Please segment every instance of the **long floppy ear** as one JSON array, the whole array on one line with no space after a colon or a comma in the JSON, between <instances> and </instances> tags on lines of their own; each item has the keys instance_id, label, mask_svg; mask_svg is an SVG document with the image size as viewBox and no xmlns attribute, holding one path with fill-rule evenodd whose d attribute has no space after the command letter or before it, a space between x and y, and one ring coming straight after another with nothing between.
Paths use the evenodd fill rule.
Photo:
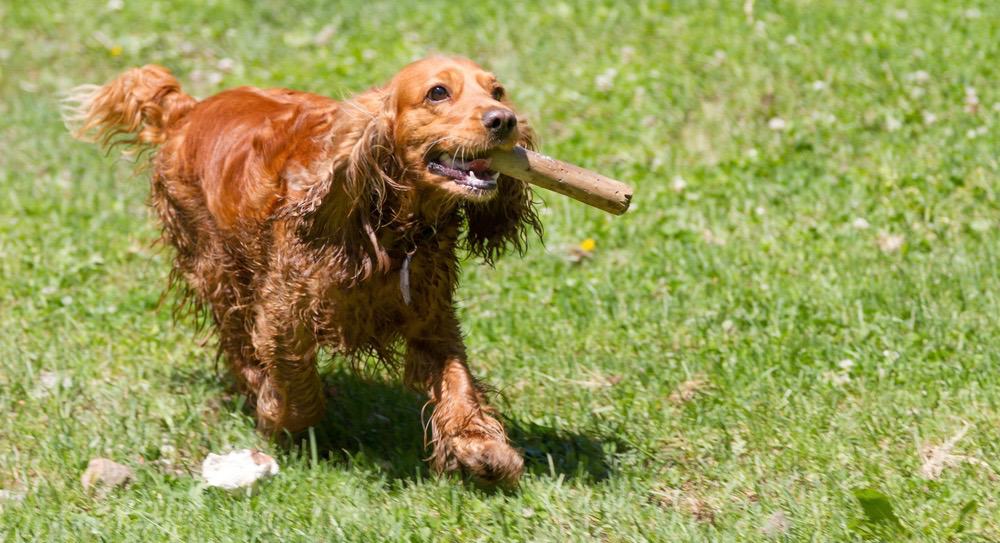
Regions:
<instances>
[{"instance_id":1,"label":"long floppy ear","mask_svg":"<svg viewBox=\"0 0 1000 543\"><path fill-rule=\"evenodd\" d=\"M374 108L359 114L366 117L359 125L361 129L351 150L345 177L344 191L353 203L353 208L358 211L368 209L377 214L371 218L381 221L381 210L391 191L404 188L395 179L400 173L400 167L394 151L395 97L393 93L388 91L375 91L379 93L375 99Z\"/></svg>"},{"instance_id":2,"label":"long floppy ear","mask_svg":"<svg viewBox=\"0 0 1000 543\"><path fill-rule=\"evenodd\" d=\"M497 194L488 201L480 203L469 202L463 206L467 225L464 241L466 250L473 256L482 258L485 263L492 265L499 256L511 248L521 254L525 252L529 230L534 231L541 239L542 233L542 226L536 212L531 190L528 184L514 178L502 175L498 179ZM535 149L535 135L533 129L522 119L518 119L520 138L518 144L529 149Z\"/></svg>"},{"instance_id":3,"label":"long floppy ear","mask_svg":"<svg viewBox=\"0 0 1000 543\"><path fill-rule=\"evenodd\" d=\"M388 271L391 263L390 257L378 240L377 231L382 224L385 204L394 192L402 190L402 186L396 181L401 171L394 149L395 103L393 93L383 89L374 89L344 104L344 114L351 128L343 138L343 147L333 153L344 157L335 161L333 174L327 182L314 187L299 209L307 219L306 224L309 238L319 241L331 240L344 265L345 275L342 279L349 283L365 280L375 273Z\"/></svg>"}]
</instances>

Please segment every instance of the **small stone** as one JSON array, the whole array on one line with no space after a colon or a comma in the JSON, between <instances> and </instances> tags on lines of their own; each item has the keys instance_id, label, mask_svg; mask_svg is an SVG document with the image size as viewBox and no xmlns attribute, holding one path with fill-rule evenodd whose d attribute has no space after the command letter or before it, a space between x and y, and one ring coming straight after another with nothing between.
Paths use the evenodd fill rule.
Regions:
<instances>
[{"instance_id":1,"label":"small stone","mask_svg":"<svg viewBox=\"0 0 1000 543\"><path fill-rule=\"evenodd\" d=\"M125 486L134 479L134 474L131 468L105 458L95 458L89 461L87 468L81 476L81 484L85 490L90 490L93 488L102 487L111 488Z\"/></svg>"},{"instance_id":2,"label":"small stone","mask_svg":"<svg viewBox=\"0 0 1000 543\"><path fill-rule=\"evenodd\" d=\"M618 72L615 68L609 68L595 78L594 86L601 92L609 92L614 86L614 82Z\"/></svg>"},{"instance_id":3,"label":"small stone","mask_svg":"<svg viewBox=\"0 0 1000 543\"><path fill-rule=\"evenodd\" d=\"M57 393L62 389L69 389L72 385L72 378L66 375L53 371L44 370L39 373L37 384L29 394L34 398L43 398Z\"/></svg>"},{"instance_id":4,"label":"small stone","mask_svg":"<svg viewBox=\"0 0 1000 543\"><path fill-rule=\"evenodd\" d=\"M878 235L877 242L880 249L885 253L890 253L899 251L902 247L906 239L902 235L892 234L886 232L882 232Z\"/></svg>"},{"instance_id":5,"label":"small stone","mask_svg":"<svg viewBox=\"0 0 1000 543\"><path fill-rule=\"evenodd\" d=\"M5 489L0 489L0 505L4 502L20 502L24 501L26 494L24 491L20 491Z\"/></svg>"},{"instance_id":6,"label":"small stone","mask_svg":"<svg viewBox=\"0 0 1000 543\"><path fill-rule=\"evenodd\" d=\"M674 192L679 193L683 192L687 188L688 184L684 178L678 175L673 178L670 187Z\"/></svg>"},{"instance_id":7,"label":"small stone","mask_svg":"<svg viewBox=\"0 0 1000 543\"><path fill-rule=\"evenodd\" d=\"M704 229L702 232L702 239L707 243L712 245L723 246L727 244L725 238L715 233L709 229Z\"/></svg>"},{"instance_id":8,"label":"small stone","mask_svg":"<svg viewBox=\"0 0 1000 543\"><path fill-rule=\"evenodd\" d=\"M780 537L786 535L790 528L790 521L782 510L778 510L768 517L761 528L762 533L767 537L772 538Z\"/></svg>"},{"instance_id":9,"label":"small stone","mask_svg":"<svg viewBox=\"0 0 1000 543\"><path fill-rule=\"evenodd\" d=\"M920 84L924 84L930 81L931 77L927 71L920 70L907 74L906 78L913 82Z\"/></svg>"},{"instance_id":10,"label":"small stone","mask_svg":"<svg viewBox=\"0 0 1000 543\"><path fill-rule=\"evenodd\" d=\"M327 25L322 28L313 38L314 45L323 45L330 41L335 35L337 30L337 25Z\"/></svg>"},{"instance_id":11,"label":"small stone","mask_svg":"<svg viewBox=\"0 0 1000 543\"><path fill-rule=\"evenodd\" d=\"M824 377L831 383L836 386L843 386L847 384L852 380L849 374L845 373L825 372Z\"/></svg>"},{"instance_id":12,"label":"small stone","mask_svg":"<svg viewBox=\"0 0 1000 543\"><path fill-rule=\"evenodd\" d=\"M58 373L50 371L42 371L39 375L39 382L41 386L47 389L52 389L57 387L59 383L60 377Z\"/></svg>"},{"instance_id":13,"label":"small stone","mask_svg":"<svg viewBox=\"0 0 1000 543\"><path fill-rule=\"evenodd\" d=\"M730 444L730 448L733 455L737 457L743 456L747 449L747 445L745 440L738 435L734 437Z\"/></svg>"},{"instance_id":14,"label":"small stone","mask_svg":"<svg viewBox=\"0 0 1000 543\"><path fill-rule=\"evenodd\" d=\"M698 374L691 379L679 384L675 390L670 395L667 400L674 405L680 405L691 401L699 395L704 393L711 385L707 378L703 375Z\"/></svg>"}]
</instances>

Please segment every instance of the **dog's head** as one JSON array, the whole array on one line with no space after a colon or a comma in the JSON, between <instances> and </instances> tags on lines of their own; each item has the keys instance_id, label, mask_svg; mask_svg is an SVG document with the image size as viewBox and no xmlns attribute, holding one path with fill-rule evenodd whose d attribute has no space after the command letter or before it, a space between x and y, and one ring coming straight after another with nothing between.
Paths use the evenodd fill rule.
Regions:
<instances>
[{"instance_id":1,"label":"dog's head","mask_svg":"<svg viewBox=\"0 0 1000 543\"><path fill-rule=\"evenodd\" d=\"M527 226L540 233L540 225L532 205L530 188L523 182L500 174L490 168L490 155L493 150L513 148L516 144L533 149L533 132L516 112L503 86L494 75L467 59L450 57L430 57L405 66L385 87L378 89L378 108L361 138L353 158L360 175L366 166L380 168L372 177L381 177L383 186L398 187L421 199L418 208L461 209L467 221L466 245L470 252L490 262L508 245L523 249ZM388 162L388 167L378 166Z\"/></svg>"},{"instance_id":2,"label":"dog's head","mask_svg":"<svg viewBox=\"0 0 1000 543\"><path fill-rule=\"evenodd\" d=\"M494 75L466 59L435 57L410 64L394 77L389 86L395 99L396 117L394 136L400 159L410 171L420 172L415 181L462 199L479 202L491 199L497 195L499 174L490 169L490 152L496 149L511 149L515 144L530 145L530 131L516 113L503 86Z\"/></svg>"}]
</instances>

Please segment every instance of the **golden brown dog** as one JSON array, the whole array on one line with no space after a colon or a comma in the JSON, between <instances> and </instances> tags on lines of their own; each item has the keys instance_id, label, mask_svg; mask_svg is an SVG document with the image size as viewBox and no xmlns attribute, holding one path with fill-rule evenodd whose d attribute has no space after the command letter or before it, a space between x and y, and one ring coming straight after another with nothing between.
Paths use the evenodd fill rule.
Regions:
<instances>
[{"instance_id":1,"label":"golden brown dog","mask_svg":"<svg viewBox=\"0 0 1000 543\"><path fill-rule=\"evenodd\" d=\"M254 407L262 430L297 432L317 423L324 414L324 390L315 364L321 347L355 358L374 356L390 366L402 362L405 383L426 393L434 407L430 422L433 439L432 467L439 471L462 470L485 482L512 483L521 475L523 463L469 370L454 301L462 251L491 262L507 248L523 249L529 230L541 231L527 185L490 170L489 151L519 145L531 147L531 131L516 114L497 78L467 59L435 57L409 64L387 84L341 102L323 96L282 89L236 88L199 101L182 92L175 77L155 64L130 70L104 86L81 87L70 99L77 136L109 146L122 144L134 151L152 149L151 203L162 223L163 238L176 248L172 280L197 307L206 310L218 334L220 352Z\"/></svg>"}]
</instances>

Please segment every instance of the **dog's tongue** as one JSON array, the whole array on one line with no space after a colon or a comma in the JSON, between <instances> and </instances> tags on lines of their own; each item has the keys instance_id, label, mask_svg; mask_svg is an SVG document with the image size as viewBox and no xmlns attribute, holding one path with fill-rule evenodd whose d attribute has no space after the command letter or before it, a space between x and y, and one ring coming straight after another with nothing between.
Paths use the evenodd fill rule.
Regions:
<instances>
[{"instance_id":1,"label":"dog's tongue","mask_svg":"<svg viewBox=\"0 0 1000 543\"><path fill-rule=\"evenodd\" d=\"M484 158L482 159L478 159L471 161L468 165L468 169L474 172L478 173L483 172L489 169L490 163L490 158Z\"/></svg>"}]
</instances>

